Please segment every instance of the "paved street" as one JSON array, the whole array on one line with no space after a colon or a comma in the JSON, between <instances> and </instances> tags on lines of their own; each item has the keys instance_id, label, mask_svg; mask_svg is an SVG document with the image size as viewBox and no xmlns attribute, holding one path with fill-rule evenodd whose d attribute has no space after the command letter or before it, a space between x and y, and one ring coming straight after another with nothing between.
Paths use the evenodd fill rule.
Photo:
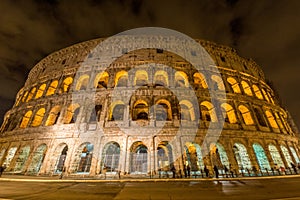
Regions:
<instances>
[{"instance_id":1,"label":"paved street","mask_svg":"<svg viewBox=\"0 0 300 200\"><path fill-rule=\"evenodd\" d=\"M115 200L124 199L145 199L149 200L158 199L166 199L170 200L181 199L240 199L244 200L249 199L253 200L260 199L275 199L300 200L300 177L292 177L294 178L248 180L244 179L240 179L224 181L208 180L173 180L163 181L159 180L150 182L146 180L113 182L98 181L82 182L78 182L54 180L50 180L50 182L24 181L20 179L17 181L10 181L0 178L0 199L37 199L41 200L56 199L62 199L66 200L71 199L95 199L100 200L117 199Z\"/></svg>"}]
</instances>

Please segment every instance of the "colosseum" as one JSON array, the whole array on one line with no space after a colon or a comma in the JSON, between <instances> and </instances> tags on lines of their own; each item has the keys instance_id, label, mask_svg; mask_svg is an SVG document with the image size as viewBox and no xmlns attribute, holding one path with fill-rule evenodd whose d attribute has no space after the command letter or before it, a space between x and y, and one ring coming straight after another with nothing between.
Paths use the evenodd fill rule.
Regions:
<instances>
[{"instance_id":1,"label":"colosseum","mask_svg":"<svg viewBox=\"0 0 300 200\"><path fill-rule=\"evenodd\" d=\"M64 172L71 176L102 177L104 173L110 175L118 174L132 176L157 176L161 171L170 172L174 169L181 174L189 167L192 174L201 175L205 166L212 172L215 165L220 170L231 168L242 174L255 168L263 174L277 167L291 168L291 164L300 164L299 155L298 131L289 114L282 106L278 97L266 79L262 70L253 60L243 58L232 48L207 41L196 39L192 41L199 46L199 51L188 51L182 54L164 47L165 42L182 52L182 45L176 45L177 38L164 35L147 38L153 42L149 45L131 49L132 38L111 38L111 46L100 47L107 39L97 39L80 43L55 52L44 58L32 68L23 88L17 94L15 104L5 115L0 134L0 165L5 165L7 174L45 175L54 176ZM193 63L192 58L198 59L199 66ZM101 50L110 52L98 55Z\"/></svg>"}]
</instances>

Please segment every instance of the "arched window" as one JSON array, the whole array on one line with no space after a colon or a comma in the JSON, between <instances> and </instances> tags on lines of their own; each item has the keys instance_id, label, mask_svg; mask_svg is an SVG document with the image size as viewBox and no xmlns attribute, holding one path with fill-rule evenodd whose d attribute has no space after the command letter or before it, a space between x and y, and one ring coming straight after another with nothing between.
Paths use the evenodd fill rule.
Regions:
<instances>
[{"instance_id":1,"label":"arched window","mask_svg":"<svg viewBox=\"0 0 300 200\"><path fill-rule=\"evenodd\" d=\"M207 101L203 101L203 103L202 101L200 105L201 113L201 119L202 121L206 121L217 122L217 117L214 106L213 105L213 104Z\"/></svg>"},{"instance_id":2,"label":"arched window","mask_svg":"<svg viewBox=\"0 0 300 200\"><path fill-rule=\"evenodd\" d=\"M58 84L58 82L59 81L56 80L52 81L52 82L48 88L46 95L47 96L53 95L54 94Z\"/></svg>"},{"instance_id":3,"label":"arched window","mask_svg":"<svg viewBox=\"0 0 300 200\"><path fill-rule=\"evenodd\" d=\"M88 86L89 82L89 75L88 75L84 74L86 75L81 75L78 80L76 85L75 90L86 90Z\"/></svg>"},{"instance_id":4,"label":"arched window","mask_svg":"<svg viewBox=\"0 0 300 200\"><path fill-rule=\"evenodd\" d=\"M225 122L232 123L236 123L237 121L234 109L233 108L230 104L226 103L222 103L224 104L221 104L222 113L225 120Z\"/></svg>"},{"instance_id":5,"label":"arched window","mask_svg":"<svg viewBox=\"0 0 300 200\"><path fill-rule=\"evenodd\" d=\"M262 91L263 95L268 102L270 102L270 100L264 88L262 88Z\"/></svg>"},{"instance_id":6,"label":"arched window","mask_svg":"<svg viewBox=\"0 0 300 200\"><path fill-rule=\"evenodd\" d=\"M148 84L148 75L147 71L143 70L137 70L135 74L134 81L134 85L137 86L144 86Z\"/></svg>"},{"instance_id":7,"label":"arched window","mask_svg":"<svg viewBox=\"0 0 300 200\"><path fill-rule=\"evenodd\" d=\"M183 120L194 121L195 119L195 112L193 104L191 102L187 100L183 100L179 102L180 108L180 112L181 120Z\"/></svg>"},{"instance_id":8,"label":"arched window","mask_svg":"<svg viewBox=\"0 0 300 200\"><path fill-rule=\"evenodd\" d=\"M148 120L149 118L149 106L147 102L143 100L139 100L135 102L133 111L133 115L132 119L135 120Z\"/></svg>"},{"instance_id":9,"label":"arched window","mask_svg":"<svg viewBox=\"0 0 300 200\"><path fill-rule=\"evenodd\" d=\"M242 115L244 123L247 125L253 125L254 123L252 116L249 110L246 106L242 105L241 104L238 108Z\"/></svg>"},{"instance_id":10,"label":"arched window","mask_svg":"<svg viewBox=\"0 0 300 200\"><path fill-rule=\"evenodd\" d=\"M270 111L265 111L266 116L272 128L274 128L278 129L278 126L275 119L273 115Z\"/></svg>"},{"instance_id":11,"label":"arched window","mask_svg":"<svg viewBox=\"0 0 300 200\"><path fill-rule=\"evenodd\" d=\"M89 122L93 122L100 121L100 116L102 108L102 105L95 105L95 106L92 110L89 120Z\"/></svg>"},{"instance_id":12,"label":"arched window","mask_svg":"<svg viewBox=\"0 0 300 200\"><path fill-rule=\"evenodd\" d=\"M73 83L73 78L72 77L69 77L65 78L62 84L62 92L65 93L69 92L71 84Z\"/></svg>"},{"instance_id":13,"label":"arched window","mask_svg":"<svg viewBox=\"0 0 300 200\"><path fill-rule=\"evenodd\" d=\"M263 148L260 144L258 144L256 143L252 145L254 150L255 155L259 165L260 169L260 170L264 171L265 169L270 170L270 167L268 159Z\"/></svg>"},{"instance_id":14,"label":"arched window","mask_svg":"<svg viewBox=\"0 0 300 200\"><path fill-rule=\"evenodd\" d=\"M242 144L238 143L235 143L233 147L234 154L239 167L240 171L242 171L246 169L252 169L251 161L250 160L249 155L248 155L246 147Z\"/></svg>"},{"instance_id":15,"label":"arched window","mask_svg":"<svg viewBox=\"0 0 300 200\"><path fill-rule=\"evenodd\" d=\"M45 123L45 126L50 126L56 124L57 121L60 114L61 108L60 106L56 106L52 108Z\"/></svg>"},{"instance_id":16,"label":"arched window","mask_svg":"<svg viewBox=\"0 0 300 200\"><path fill-rule=\"evenodd\" d=\"M234 78L230 77L226 79L228 80L227 81L231 86L234 93L241 93L241 91L238 83Z\"/></svg>"},{"instance_id":17,"label":"arched window","mask_svg":"<svg viewBox=\"0 0 300 200\"><path fill-rule=\"evenodd\" d=\"M120 71L116 74L115 79L115 87L127 87L128 81L128 73L125 71Z\"/></svg>"},{"instance_id":18,"label":"arched window","mask_svg":"<svg viewBox=\"0 0 300 200\"><path fill-rule=\"evenodd\" d=\"M109 74L106 72L101 72L97 74L94 81L94 87L97 88L107 88L109 78Z\"/></svg>"},{"instance_id":19,"label":"arched window","mask_svg":"<svg viewBox=\"0 0 300 200\"><path fill-rule=\"evenodd\" d=\"M189 86L188 77L185 72L179 71L178 70L175 74L175 87L187 87Z\"/></svg>"},{"instance_id":20,"label":"arched window","mask_svg":"<svg viewBox=\"0 0 300 200\"><path fill-rule=\"evenodd\" d=\"M263 99L263 96L260 90L257 85L253 84L252 87L255 94L257 98L262 99Z\"/></svg>"},{"instance_id":21,"label":"arched window","mask_svg":"<svg viewBox=\"0 0 300 200\"><path fill-rule=\"evenodd\" d=\"M261 109L254 107L253 110L254 108L254 113L257 119L260 126L264 126L265 127L267 126L264 115L263 114L261 110Z\"/></svg>"},{"instance_id":22,"label":"arched window","mask_svg":"<svg viewBox=\"0 0 300 200\"><path fill-rule=\"evenodd\" d=\"M169 80L167 72L162 70L159 70L155 72L154 79L154 85L159 86L163 86L167 87L169 84Z\"/></svg>"},{"instance_id":23,"label":"arched window","mask_svg":"<svg viewBox=\"0 0 300 200\"><path fill-rule=\"evenodd\" d=\"M80 107L79 104L71 104L68 108L65 114L64 119L64 124L75 123L77 119L77 115L78 117Z\"/></svg>"},{"instance_id":24,"label":"arched window","mask_svg":"<svg viewBox=\"0 0 300 200\"><path fill-rule=\"evenodd\" d=\"M161 99L156 102L155 110L156 116L156 120L159 121L171 120L172 119L172 115L171 104L169 103L170 102L164 99Z\"/></svg>"},{"instance_id":25,"label":"arched window","mask_svg":"<svg viewBox=\"0 0 300 200\"><path fill-rule=\"evenodd\" d=\"M37 99L43 96L45 88L46 88L46 84L45 83L41 85L40 86L36 94L35 98Z\"/></svg>"},{"instance_id":26,"label":"arched window","mask_svg":"<svg viewBox=\"0 0 300 200\"><path fill-rule=\"evenodd\" d=\"M125 107L124 102L120 101L116 101L112 103L110 107L109 118L109 120L114 121L119 121L123 120L124 116Z\"/></svg>"},{"instance_id":27,"label":"arched window","mask_svg":"<svg viewBox=\"0 0 300 200\"><path fill-rule=\"evenodd\" d=\"M32 127L40 126L44 117L45 112L45 108L40 108L35 114L34 118L31 124Z\"/></svg>"},{"instance_id":28,"label":"arched window","mask_svg":"<svg viewBox=\"0 0 300 200\"><path fill-rule=\"evenodd\" d=\"M194 79L194 83L196 87L204 88L208 88L207 83L204 76L202 76L204 75L198 72L197 72L193 75Z\"/></svg>"},{"instance_id":29,"label":"arched window","mask_svg":"<svg viewBox=\"0 0 300 200\"><path fill-rule=\"evenodd\" d=\"M242 86L245 93L246 94L250 96L253 96L251 89L249 85L246 81L241 81Z\"/></svg>"},{"instance_id":30,"label":"arched window","mask_svg":"<svg viewBox=\"0 0 300 200\"><path fill-rule=\"evenodd\" d=\"M35 86L34 89L33 87L28 95L26 102L27 102L32 99L36 91L36 90Z\"/></svg>"},{"instance_id":31,"label":"arched window","mask_svg":"<svg viewBox=\"0 0 300 200\"><path fill-rule=\"evenodd\" d=\"M26 102L25 101L29 92L27 90L23 96L22 101L22 102Z\"/></svg>"},{"instance_id":32,"label":"arched window","mask_svg":"<svg viewBox=\"0 0 300 200\"><path fill-rule=\"evenodd\" d=\"M23 116L22 121L20 125L20 128L26 128L31 117L32 113L32 111L27 111L25 115Z\"/></svg>"},{"instance_id":33,"label":"arched window","mask_svg":"<svg viewBox=\"0 0 300 200\"><path fill-rule=\"evenodd\" d=\"M213 82L214 86L213 84L213 89L216 90L225 90L224 84L222 79L221 77L216 75L212 75L211 78Z\"/></svg>"},{"instance_id":34,"label":"arched window","mask_svg":"<svg viewBox=\"0 0 300 200\"><path fill-rule=\"evenodd\" d=\"M280 166L284 167L284 164L281 157L279 152L277 148L272 144L270 144L269 147L269 151L271 155L274 165L278 167L282 167Z\"/></svg>"}]
</instances>

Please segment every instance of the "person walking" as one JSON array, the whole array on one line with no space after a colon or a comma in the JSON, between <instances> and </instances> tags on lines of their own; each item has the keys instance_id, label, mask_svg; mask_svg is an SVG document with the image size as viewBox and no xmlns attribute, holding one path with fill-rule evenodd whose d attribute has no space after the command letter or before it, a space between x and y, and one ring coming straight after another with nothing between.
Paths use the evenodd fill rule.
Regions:
<instances>
[{"instance_id":1,"label":"person walking","mask_svg":"<svg viewBox=\"0 0 300 200\"><path fill-rule=\"evenodd\" d=\"M234 173L235 169L233 167L231 163L229 166L229 168L232 178L234 177Z\"/></svg>"},{"instance_id":2,"label":"person walking","mask_svg":"<svg viewBox=\"0 0 300 200\"><path fill-rule=\"evenodd\" d=\"M206 175L206 177L209 177L209 170L205 164L204 169L204 171Z\"/></svg>"},{"instance_id":3,"label":"person walking","mask_svg":"<svg viewBox=\"0 0 300 200\"><path fill-rule=\"evenodd\" d=\"M190 177L190 167L188 163L187 166L187 176Z\"/></svg>"},{"instance_id":4,"label":"person walking","mask_svg":"<svg viewBox=\"0 0 300 200\"><path fill-rule=\"evenodd\" d=\"M173 177L174 178L175 178L176 170L174 166L174 164L171 169Z\"/></svg>"},{"instance_id":5,"label":"person walking","mask_svg":"<svg viewBox=\"0 0 300 200\"><path fill-rule=\"evenodd\" d=\"M290 163L295 173L297 174L297 169L295 164L291 162L292 163Z\"/></svg>"},{"instance_id":6,"label":"person walking","mask_svg":"<svg viewBox=\"0 0 300 200\"><path fill-rule=\"evenodd\" d=\"M217 179L219 175L219 173L218 169L216 165L214 165L214 168L213 168L215 172L215 173Z\"/></svg>"},{"instance_id":7,"label":"person walking","mask_svg":"<svg viewBox=\"0 0 300 200\"><path fill-rule=\"evenodd\" d=\"M3 166L0 166L0 177L2 176L3 170L4 172Z\"/></svg>"},{"instance_id":8,"label":"person walking","mask_svg":"<svg viewBox=\"0 0 300 200\"><path fill-rule=\"evenodd\" d=\"M228 178L228 169L225 165L224 167L224 171L225 171L226 178Z\"/></svg>"}]
</instances>

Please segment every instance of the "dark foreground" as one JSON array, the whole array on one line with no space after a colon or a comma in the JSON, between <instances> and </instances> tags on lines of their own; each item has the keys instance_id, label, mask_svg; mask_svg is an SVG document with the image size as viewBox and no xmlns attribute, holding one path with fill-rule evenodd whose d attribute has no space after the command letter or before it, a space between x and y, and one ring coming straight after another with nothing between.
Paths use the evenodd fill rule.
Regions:
<instances>
[{"instance_id":1,"label":"dark foreground","mask_svg":"<svg viewBox=\"0 0 300 200\"><path fill-rule=\"evenodd\" d=\"M99 200L120 199L126 200L133 199L148 199L146 200L163 199L171 200L180 199L240 199L244 200L249 199L253 200L262 199L275 199L300 200L300 177L293 177L295 178L246 180L240 179L223 181L209 180L200 181L196 180L184 181L176 181L170 180L166 182L155 181L151 182L144 181L128 182L41 182L27 182L5 181L0 179L0 199L37 199L41 200L46 199L61 199L65 200L72 199L86 199L84 200L95 199Z\"/></svg>"}]
</instances>

